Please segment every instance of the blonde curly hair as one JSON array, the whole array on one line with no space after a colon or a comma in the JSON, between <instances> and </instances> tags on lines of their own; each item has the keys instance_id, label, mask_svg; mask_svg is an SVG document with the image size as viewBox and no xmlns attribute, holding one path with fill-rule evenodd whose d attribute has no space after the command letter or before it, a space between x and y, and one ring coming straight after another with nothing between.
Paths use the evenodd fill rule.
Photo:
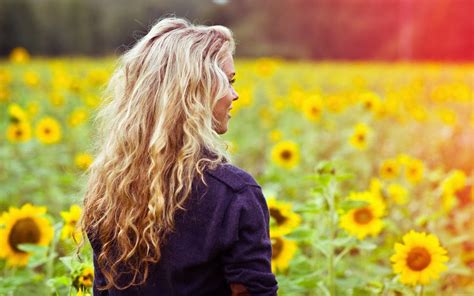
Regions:
<instances>
[{"instance_id":1,"label":"blonde curly hair","mask_svg":"<svg viewBox=\"0 0 474 296\"><path fill-rule=\"evenodd\" d=\"M102 247L96 260L107 281L107 285L99 289L123 289L144 283L148 275L149 264L158 262L161 256L160 249L167 233L173 230L175 211L184 210L183 205L190 194L193 182L199 177L204 182L203 172L206 167L213 167L228 160L224 144L214 129L213 109L218 100L228 93L228 78L221 68L227 54L234 54L235 46L231 31L227 27L193 25L186 20L174 17L160 19L148 33L120 58L118 66L109 83L104 101L96 117L98 132L96 143L97 156L88 171L88 179L84 199L84 208L80 224L85 233ZM117 278L125 269L132 280L126 286L119 286Z\"/></svg>"}]
</instances>

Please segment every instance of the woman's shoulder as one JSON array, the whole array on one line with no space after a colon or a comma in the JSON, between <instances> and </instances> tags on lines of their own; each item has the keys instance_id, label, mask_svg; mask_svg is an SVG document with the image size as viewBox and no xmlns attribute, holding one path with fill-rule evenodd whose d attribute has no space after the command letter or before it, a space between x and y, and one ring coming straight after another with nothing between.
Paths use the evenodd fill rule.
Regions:
<instances>
[{"instance_id":1,"label":"woman's shoulder","mask_svg":"<svg viewBox=\"0 0 474 296\"><path fill-rule=\"evenodd\" d=\"M253 176L244 170L234 165L227 163L223 163L212 169L208 168L205 173L210 176L212 180L214 180L229 187L232 191L237 192L241 191L250 186L260 187L256 181Z\"/></svg>"}]
</instances>

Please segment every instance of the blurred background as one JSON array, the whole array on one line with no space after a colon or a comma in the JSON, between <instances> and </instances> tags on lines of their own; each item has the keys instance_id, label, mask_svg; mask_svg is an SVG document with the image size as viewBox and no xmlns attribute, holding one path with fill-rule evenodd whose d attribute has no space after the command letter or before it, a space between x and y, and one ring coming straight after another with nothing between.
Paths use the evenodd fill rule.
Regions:
<instances>
[{"instance_id":1,"label":"blurred background","mask_svg":"<svg viewBox=\"0 0 474 296\"><path fill-rule=\"evenodd\" d=\"M90 295L93 280L92 251L87 243L81 253L82 261L72 254L82 236L76 222L80 218L87 172L95 157L94 140L97 135L94 119L103 101L103 91L116 66L118 56L148 32L155 21L166 16L184 17L196 24L227 26L232 30L237 44L235 62L238 99L233 105L229 131L223 136L233 163L252 174L262 187L268 203L272 246L272 270L277 276L280 296L317 295L377 295L400 296L474 295L474 79L474 0L157 0L0 0L0 295Z\"/></svg>"},{"instance_id":2,"label":"blurred background","mask_svg":"<svg viewBox=\"0 0 474 296\"><path fill-rule=\"evenodd\" d=\"M132 45L136 39L146 33L149 27L159 18L171 13L187 18L193 22L209 25L220 24L230 27L234 32L238 44L237 57L274 56L296 59L344 59L413 60L472 60L474 56L474 1L467 0L270 0L253 1L249 0L194 0L135 0L132 4L127 0L0 0L0 55L7 55L15 47L25 47L34 55L103 55L120 52Z\"/></svg>"}]
</instances>

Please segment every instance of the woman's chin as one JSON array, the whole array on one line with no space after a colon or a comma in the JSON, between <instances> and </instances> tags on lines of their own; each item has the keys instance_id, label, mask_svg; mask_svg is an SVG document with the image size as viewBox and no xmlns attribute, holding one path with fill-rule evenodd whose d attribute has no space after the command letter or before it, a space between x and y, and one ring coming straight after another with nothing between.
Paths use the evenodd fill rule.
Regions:
<instances>
[{"instance_id":1,"label":"woman's chin","mask_svg":"<svg viewBox=\"0 0 474 296\"><path fill-rule=\"evenodd\" d=\"M226 133L228 129L228 125L227 122L224 124L223 124L216 128L215 129L216 132L221 135Z\"/></svg>"},{"instance_id":2,"label":"woman's chin","mask_svg":"<svg viewBox=\"0 0 474 296\"><path fill-rule=\"evenodd\" d=\"M221 135L226 133L227 132L227 128L221 128L215 131L217 132L217 133Z\"/></svg>"}]
</instances>

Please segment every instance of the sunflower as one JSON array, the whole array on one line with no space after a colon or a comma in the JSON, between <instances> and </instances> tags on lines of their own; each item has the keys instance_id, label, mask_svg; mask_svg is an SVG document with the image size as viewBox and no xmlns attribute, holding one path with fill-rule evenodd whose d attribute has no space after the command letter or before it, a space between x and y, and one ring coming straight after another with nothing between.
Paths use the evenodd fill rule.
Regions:
<instances>
[{"instance_id":1,"label":"sunflower","mask_svg":"<svg viewBox=\"0 0 474 296\"><path fill-rule=\"evenodd\" d=\"M278 63L275 59L267 58L260 58L259 60L258 58L254 64L255 68L255 71L259 77L266 78L267 78L273 75L277 68Z\"/></svg>"},{"instance_id":2,"label":"sunflower","mask_svg":"<svg viewBox=\"0 0 474 296\"><path fill-rule=\"evenodd\" d=\"M89 107L93 108L97 107L100 103L100 98L99 96L88 94L90 95L86 95L84 100L86 105Z\"/></svg>"},{"instance_id":3,"label":"sunflower","mask_svg":"<svg viewBox=\"0 0 474 296\"><path fill-rule=\"evenodd\" d=\"M40 78L38 74L36 72L32 71L27 71L24 75L23 79L24 79L25 84L31 87L35 87L39 86L40 82Z\"/></svg>"},{"instance_id":4,"label":"sunflower","mask_svg":"<svg viewBox=\"0 0 474 296\"><path fill-rule=\"evenodd\" d=\"M48 97L50 102L53 106L58 107L63 106L65 102L65 100L64 96L60 93L56 91L55 91L51 93L49 97Z\"/></svg>"},{"instance_id":5,"label":"sunflower","mask_svg":"<svg viewBox=\"0 0 474 296\"><path fill-rule=\"evenodd\" d=\"M29 61L30 57L29 53L28 52L25 48L21 47L15 47L10 53L9 58L11 62L16 63L25 63Z\"/></svg>"},{"instance_id":6,"label":"sunflower","mask_svg":"<svg viewBox=\"0 0 474 296\"><path fill-rule=\"evenodd\" d=\"M77 108L71 113L69 117L68 122L71 127L75 127L83 123L87 120L87 113L85 109L81 108Z\"/></svg>"},{"instance_id":7,"label":"sunflower","mask_svg":"<svg viewBox=\"0 0 474 296\"><path fill-rule=\"evenodd\" d=\"M340 223L340 227L346 230L350 234L361 240L365 238L368 235L376 236L381 231L384 225L382 220L380 218L384 215L385 209L385 205L383 201L375 196L370 192L352 192L347 199L355 201L365 201L367 204L361 207L354 208L350 210L341 217Z\"/></svg>"},{"instance_id":8,"label":"sunflower","mask_svg":"<svg viewBox=\"0 0 474 296\"><path fill-rule=\"evenodd\" d=\"M456 125L457 121L458 121L456 112L452 110L448 109L442 109L438 111L438 115L442 122L447 125L449 126L453 126Z\"/></svg>"},{"instance_id":9,"label":"sunflower","mask_svg":"<svg viewBox=\"0 0 474 296\"><path fill-rule=\"evenodd\" d=\"M423 177L424 171L424 165L422 161L418 159L409 158L406 160L405 169L405 176L408 181L414 184L420 182Z\"/></svg>"},{"instance_id":10,"label":"sunflower","mask_svg":"<svg viewBox=\"0 0 474 296\"><path fill-rule=\"evenodd\" d=\"M410 161L411 161L412 157L406 154L402 153L400 154L398 154L396 158L399 164L406 166Z\"/></svg>"},{"instance_id":11,"label":"sunflower","mask_svg":"<svg viewBox=\"0 0 474 296\"><path fill-rule=\"evenodd\" d=\"M335 113L339 113L343 111L346 104L345 105L344 97L340 95L330 95L326 97L325 98L324 103L325 101L325 107L331 112Z\"/></svg>"},{"instance_id":12,"label":"sunflower","mask_svg":"<svg viewBox=\"0 0 474 296\"><path fill-rule=\"evenodd\" d=\"M308 98L308 99L304 100L302 108L303 108L303 112L306 118L311 121L319 121L321 116L323 105L322 99L318 96L317 95L313 95Z\"/></svg>"},{"instance_id":13,"label":"sunflower","mask_svg":"<svg viewBox=\"0 0 474 296\"><path fill-rule=\"evenodd\" d=\"M270 132L269 137L272 142L277 142L281 140L283 136L282 132L280 130L276 129Z\"/></svg>"},{"instance_id":14,"label":"sunflower","mask_svg":"<svg viewBox=\"0 0 474 296\"><path fill-rule=\"evenodd\" d=\"M412 106L412 107L408 109L408 111L415 120L419 122L423 122L427 120L428 114L426 108L420 105L421 106Z\"/></svg>"},{"instance_id":15,"label":"sunflower","mask_svg":"<svg viewBox=\"0 0 474 296\"><path fill-rule=\"evenodd\" d=\"M85 291L86 290L81 289L80 288L77 292L76 296L91 296L91 295L90 293Z\"/></svg>"},{"instance_id":16,"label":"sunflower","mask_svg":"<svg viewBox=\"0 0 474 296\"><path fill-rule=\"evenodd\" d=\"M387 179L392 179L397 177L399 173L400 169L397 160L393 159L386 159L382 164L380 168L380 174L382 178Z\"/></svg>"},{"instance_id":17,"label":"sunflower","mask_svg":"<svg viewBox=\"0 0 474 296\"><path fill-rule=\"evenodd\" d=\"M294 241L286 239L280 236L271 235L272 249L272 259L271 264L272 270L275 274L278 271L282 272L288 268L289 263L295 254L297 249L297 245Z\"/></svg>"},{"instance_id":18,"label":"sunflower","mask_svg":"<svg viewBox=\"0 0 474 296\"><path fill-rule=\"evenodd\" d=\"M271 155L272 161L278 165L287 169L291 169L295 167L299 164L300 157L299 150L297 144L291 141L283 141L276 144L271 151Z\"/></svg>"},{"instance_id":19,"label":"sunflower","mask_svg":"<svg viewBox=\"0 0 474 296\"><path fill-rule=\"evenodd\" d=\"M407 203L407 197L408 193L406 189L402 186L398 184L394 183L395 184L390 184L387 189L388 196L397 204L399 205L403 205Z\"/></svg>"},{"instance_id":20,"label":"sunflower","mask_svg":"<svg viewBox=\"0 0 474 296\"><path fill-rule=\"evenodd\" d=\"M83 89L84 85L82 82L74 78L69 81L68 89L73 92L77 94L80 94Z\"/></svg>"},{"instance_id":21,"label":"sunflower","mask_svg":"<svg viewBox=\"0 0 474 296\"><path fill-rule=\"evenodd\" d=\"M19 122L21 123L14 124L10 124L7 129L7 138L10 142L15 143L22 142L26 142L30 140L32 132L31 131L31 127L29 123L27 122Z\"/></svg>"},{"instance_id":22,"label":"sunflower","mask_svg":"<svg viewBox=\"0 0 474 296\"><path fill-rule=\"evenodd\" d=\"M360 150L363 150L367 148L368 134L370 133L370 129L368 126L363 123L358 123L354 128L354 130L349 140L350 144L354 147Z\"/></svg>"},{"instance_id":23,"label":"sunflower","mask_svg":"<svg viewBox=\"0 0 474 296\"><path fill-rule=\"evenodd\" d=\"M441 187L443 192L449 194L453 194L455 193L459 190L465 187L466 183L466 175L463 171L459 170L455 170L451 172L450 173L446 179L441 183Z\"/></svg>"},{"instance_id":24,"label":"sunflower","mask_svg":"<svg viewBox=\"0 0 474 296\"><path fill-rule=\"evenodd\" d=\"M62 211L60 214L64 221L64 225L62 229L61 235L61 239L73 238L74 241L79 242L82 237L81 231L77 227L77 223L80 218L82 210L78 205L71 205L69 211Z\"/></svg>"},{"instance_id":25,"label":"sunflower","mask_svg":"<svg viewBox=\"0 0 474 296\"><path fill-rule=\"evenodd\" d=\"M93 161L93 157L90 154L86 153L77 153L74 160L75 161L75 165L80 169L85 170L90 166Z\"/></svg>"},{"instance_id":26,"label":"sunflower","mask_svg":"<svg viewBox=\"0 0 474 296\"><path fill-rule=\"evenodd\" d=\"M84 290L92 287L93 283L94 275L94 271L93 267L89 266L86 266L74 277L73 282L73 286L78 290Z\"/></svg>"},{"instance_id":27,"label":"sunflower","mask_svg":"<svg viewBox=\"0 0 474 296\"><path fill-rule=\"evenodd\" d=\"M17 104L10 104L8 107L8 112L10 119L10 120L13 124L17 124L23 122L28 122L28 115L26 111Z\"/></svg>"},{"instance_id":28,"label":"sunflower","mask_svg":"<svg viewBox=\"0 0 474 296\"><path fill-rule=\"evenodd\" d=\"M297 214L292 211L292 205L289 203L278 201L274 198L268 198L267 202L271 219L270 231L273 235L280 236L286 235L292 231L300 225L301 221L301 217Z\"/></svg>"},{"instance_id":29,"label":"sunflower","mask_svg":"<svg viewBox=\"0 0 474 296\"><path fill-rule=\"evenodd\" d=\"M51 144L59 142L61 138L61 127L58 121L55 119L51 117L44 117L44 118L40 120L36 127L36 135L40 142L44 143L45 144Z\"/></svg>"},{"instance_id":30,"label":"sunflower","mask_svg":"<svg viewBox=\"0 0 474 296\"><path fill-rule=\"evenodd\" d=\"M231 111L231 115L235 114L240 110L245 107L246 107L250 106L253 102L253 97L254 89L250 85L246 85L246 87L240 88L239 89L239 100L238 100L233 103L233 107Z\"/></svg>"},{"instance_id":31,"label":"sunflower","mask_svg":"<svg viewBox=\"0 0 474 296\"><path fill-rule=\"evenodd\" d=\"M368 111L376 113L380 107L381 103L381 101L378 95L372 92L364 92L359 95L359 99L363 107Z\"/></svg>"},{"instance_id":32,"label":"sunflower","mask_svg":"<svg viewBox=\"0 0 474 296\"><path fill-rule=\"evenodd\" d=\"M429 284L433 280L438 278L440 273L448 268L444 263L448 261L447 251L440 246L438 238L432 234L420 233L412 230L403 237L404 244L396 243L394 247L396 253L390 257L394 273L400 274L400 280L403 284L414 285L420 284L425 285Z\"/></svg>"},{"instance_id":33,"label":"sunflower","mask_svg":"<svg viewBox=\"0 0 474 296\"><path fill-rule=\"evenodd\" d=\"M93 70L88 73L88 77L87 77L89 84L95 87L99 87L105 84L107 81L110 75L108 71L101 69L96 69L98 70Z\"/></svg>"},{"instance_id":34,"label":"sunflower","mask_svg":"<svg viewBox=\"0 0 474 296\"><path fill-rule=\"evenodd\" d=\"M31 117L33 117L38 113L40 109L40 105L38 101L37 100L33 100L29 102L28 101L27 107L27 111Z\"/></svg>"},{"instance_id":35,"label":"sunflower","mask_svg":"<svg viewBox=\"0 0 474 296\"><path fill-rule=\"evenodd\" d=\"M300 86L296 85L291 85L287 97L288 102L297 109L300 110L307 96L307 93L306 93L302 90Z\"/></svg>"},{"instance_id":36,"label":"sunflower","mask_svg":"<svg viewBox=\"0 0 474 296\"><path fill-rule=\"evenodd\" d=\"M468 267L473 270L474 270L474 243L470 242L465 242L463 245L463 251L461 255L462 262Z\"/></svg>"},{"instance_id":37,"label":"sunflower","mask_svg":"<svg viewBox=\"0 0 474 296\"><path fill-rule=\"evenodd\" d=\"M452 210L457 203L456 194L464 188L466 184L466 176L464 172L459 170L453 170L446 178L441 184L441 189L442 193L441 200L442 205L445 210L448 211Z\"/></svg>"},{"instance_id":38,"label":"sunflower","mask_svg":"<svg viewBox=\"0 0 474 296\"><path fill-rule=\"evenodd\" d=\"M238 150L238 146L235 142L229 141L226 142L227 150L230 154L235 154Z\"/></svg>"},{"instance_id":39,"label":"sunflower","mask_svg":"<svg viewBox=\"0 0 474 296\"><path fill-rule=\"evenodd\" d=\"M0 102L7 102L9 100L10 96L10 91L4 86L0 84Z\"/></svg>"},{"instance_id":40,"label":"sunflower","mask_svg":"<svg viewBox=\"0 0 474 296\"><path fill-rule=\"evenodd\" d=\"M47 246L53 238L53 228L48 219L43 216L46 212L46 207L36 207L29 204L25 204L20 209L16 208L10 208L8 212L3 213L0 219L0 258L6 258L8 266L22 266L26 265L30 254L18 248L19 244L35 244L41 246Z\"/></svg>"},{"instance_id":41,"label":"sunflower","mask_svg":"<svg viewBox=\"0 0 474 296\"><path fill-rule=\"evenodd\" d=\"M383 185L379 178L372 178L370 182L369 189L369 190L374 196L383 201L384 200L383 193Z\"/></svg>"},{"instance_id":42,"label":"sunflower","mask_svg":"<svg viewBox=\"0 0 474 296\"><path fill-rule=\"evenodd\" d=\"M270 112L267 107L263 107L259 110L259 114L260 120L267 126L271 126L269 125L273 124L275 115Z\"/></svg>"},{"instance_id":43,"label":"sunflower","mask_svg":"<svg viewBox=\"0 0 474 296\"><path fill-rule=\"evenodd\" d=\"M288 108L288 103L289 103L287 99L282 97L278 97L273 100L273 104L274 110L278 113L282 112L283 111L287 108Z\"/></svg>"}]
</instances>

